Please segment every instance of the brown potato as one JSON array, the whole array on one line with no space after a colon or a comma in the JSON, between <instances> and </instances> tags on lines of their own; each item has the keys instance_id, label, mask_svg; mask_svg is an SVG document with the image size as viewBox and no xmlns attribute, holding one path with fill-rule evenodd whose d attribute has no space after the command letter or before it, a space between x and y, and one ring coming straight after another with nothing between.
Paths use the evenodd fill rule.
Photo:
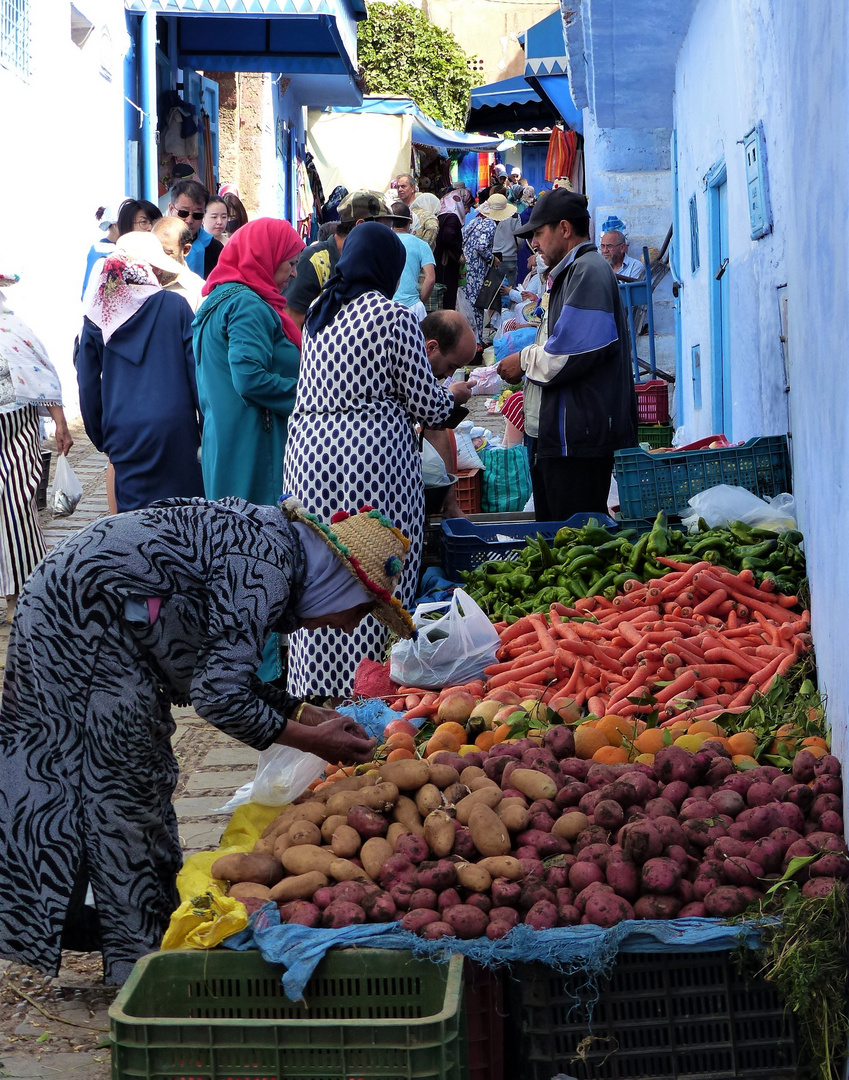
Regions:
<instances>
[{"instance_id":1,"label":"brown potato","mask_svg":"<svg viewBox=\"0 0 849 1080\"><path fill-rule=\"evenodd\" d=\"M553 800L557 794L557 787L553 779L545 774L532 769L518 768L511 773L509 782L511 787L519 791L533 800L544 799Z\"/></svg>"},{"instance_id":2,"label":"brown potato","mask_svg":"<svg viewBox=\"0 0 849 1080\"><path fill-rule=\"evenodd\" d=\"M295 821L288 830L289 846L308 845L317 846L321 846L321 832L318 826L312 821Z\"/></svg>"},{"instance_id":3,"label":"brown potato","mask_svg":"<svg viewBox=\"0 0 849 1080\"><path fill-rule=\"evenodd\" d=\"M395 845L400 836L407 835L408 831L402 823L398 822L392 822L389 826L386 838L394 850Z\"/></svg>"},{"instance_id":4,"label":"brown potato","mask_svg":"<svg viewBox=\"0 0 849 1080\"><path fill-rule=\"evenodd\" d=\"M329 873L330 877L337 881L370 881L371 879L364 869L344 858L339 858L332 861L329 866Z\"/></svg>"},{"instance_id":5,"label":"brown potato","mask_svg":"<svg viewBox=\"0 0 849 1080\"><path fill-rule=\"evenodd\" d=\"M339 827L333 834L330 846L335 855L341 858L349 858L357 854L361 846L361 839L357 831L346 824Z\"/></svg>"},{"instance_id":6,"label":"brown potato","mask_svg":"<svg viewBox=\"0 0 849 1080\"><path fill-rule=\"evenodd\" d=\"M510 851L511 843L508 830L496 813L487 805L477 805L472 811L468 821L468 826L474 845L481 854L486 857L505 855Z\"/></svg>"},{"instance_id":7,"label":"brown potato","mask_svg":"<svg viewBox=\"0 0 849 1080\"><path fill-rule=\"evenodd\" d=\"M518 800L504 800L495 808L496 812L510 832L518 833L528 829L530 815L525 805L518 805ZM513 805L503 805L507 802Z\"/></svg>"},{"instance_id":8,"label":"brown potato","mask_svg":"<svg viewBox=\"0 0 849 1080\"><path fill-rule=\"evenodd\" d=\"M486 776L485 772L481 767L475 766L468 766L460 773L460 782L470 787L471 783L476 779Z\"/></svg>"},{"instance_id":9,"label":"brown potato","mask_svg":"<svg viewBox=\"0 0 849 1080\"><path fill-rule=\"evenodd\" d=\"M464 798L456 806L456 812L457 820L463 825L468 825L472 813L477 806L485 806L493 810L501 802L502 796L501 790L497 786L480 788Z\"/></svg>"},{"instance_id":10,"label":"brown potato","mask_svg":"<svg viewBox=\"0 0 849 1080\"><path fill-rule=\"evenodd\" d=\"M326 844L330 844L335 830L341 826L347 825L347 815L338 814L332 815L326 818L321 827L321 831L322 841Z\"/></svg>"},{"instance_id":11,"label":"brown potato","mask_svg":"<svg viewBox=\"0 0 849 1080\"><path fill-rule=\"evenodd\" d=\"M228 895L239 900L252 898L264 900L271 900L270 889L266 886L249 882L242 882L240 883L233 883L228 890Z\"/></svg>"},{"instance_id":12,"label":"brown potato","mask_svg":"<svg viewBox=\"0 0 849 1080\"><path fill-rule=\"evenodd\" d=\"M419 813L424 820L431 811L435 809L441 808L444 804L443 796L441 791L434 783L426 783L416 792L414 800Z\"/></svg>"},{"instance_id":13,"label":"brown potato","mask_svg":"<svg viewBox=\"0 0 849 1080\"><path fill-rule=\"evenodd\" d=\"M413 832L423 836L423 822L413 799L407 796L401 795L395 805L393 811L393 820L405 826L405 831Z\"/></svg>"},{"instance_id":14,"label":"brown potato","mask_svg":"<svg viewBox=\"0 0 849 1080\"><path fill-rule=\"evenodd\" d=\"M273 855L274 849L274 838L267 837L265 838L260 838L255 844L253 848L253 852L259 854Z\"/></svg>"},{"instance_id":15,"label":"brown potato","mask_svg":"<svg viewBox=\"0 0 849 1080\"><path fill-rule=\"evenodd\" d=\"M300 845L295 847L290 847L282 853L281 863L290 874L300 875L314 871L327 875L330 864L336 857L330 848L306 845Z\"/></svg>"},{"instance_id":16,"label":"brown potato","mask_svg":"<svg viewBox=\"0 0 849 1080\"><path fill-rule=\"evenodd\" d=\"M429 766L426 761L417 759L405 759L397 761L384 763L380 768L379 773L381 781L393 783L402 791L412 791L417 790L429 780Z\"/></svg>"},{"instance_id":17,"label":"brown potato","mask_svg":"<svg viewBox=\"0 0 849 1080\"><path fill-rule=\"evenodd\" d=\"M481 859L476 865L486 870L494 880L498 878L505 878L509 881L518 881L524 877L524 870L519 860L511 856L498 856Z\"/></svg>"},{"instance_id":18,"label":"brown potato","mask_svg":"<svg viewBox=\"0 0 849 1080\"><path fill-rule=\"evenodd\" d=\"M459 781L459 774L456 769L452 766L436 762L428 762L429 774L429 782L439 788L444 789Z\"/></svg>"},{"instance_id":19,"label":"brown potato","mask_svg":"<svg viewBox=\"0 0 849 1080\"><path fill-rule=\"evenodd\" d=\"M367 875L372 879L376 880L383 865L394 853L394 849L387 839L380 837L373 837L363 844L359 856Z\"/></svg>"},{"instance_id":20,"label":"brown potato","mask_svg":"<svg viewBox=\"0 0 849 1080\"><path fill-rule=\"evenodd\" d=\"M279 904L299 899L310 900L318 889L328 884L328 877L323 873L313 871L285 878L272 888L269 898Z\"/></svg>"},{"instance_id":21,"label":"brown potato","mask_svg":"<svg viewBox=\"0 0 849 1080\"><path fill-rule=\"evenodd\" d=\"M447 787L443 792L446 805L455 805L462 799L471 793L471 789L465 784L458 782Z\"/></svg>"},{"instance_id":22,"label":"brown potato","mask_svg":"<svg viewBox=\"0 0 849 1080\"><path fill-rule=\"evenodd\" d=\"M495 781L485 776L474 778L467 784L473 793L485 788L495 789L501 791L500 786Z\"/></svg>"},{"instance_id":23,"label":"brown potato","mask_svg":"<svg viewBox=\"0 0 849 1080\"><path fill-rule=\"evenodd\" d=\"M219 857L211 866L211 877L232 883L251 882L270 887L276 884L283 876L283 868L278 860L272 856L249 853L236 853Z\"/></svg>"},{"instance_id":24,"label":"brown potato","mask_svg":"<svg viewBox=\"0 0 849 1080\"><path fill-rule=\"evenodd\" d=\"M486 869L476 864L462 863L457 866L457 879L463 887L473 892L481 893L486 892L490 889L492 882L492 877Z\"/></svg>"},{"instance_id":25,"label":"brown potato","mask_svg":"<svg viewBox=\"0 0 849 1080\"><path fill-rule=\"evenodd\" d=\"M437 858L449 855L453 849L456 835L453 820L445 810L433 810L426 818L424 822L424 837L430 849Z\"/></svg>"},{"instance_id":26,"label":"brown potato","mask_svg":"<svg viewBox=\"0 0 849 1080\"><path fill-rule=\"evenodd\" d=\"M585 814L577 810L573 810L562 815L554 824L551 830L552 834L569 840L575 839L583 830L589 827L589 819Z\"/></svg>"},{"instance_id":27,"label":"brown potato","mask_svg":"<svg viewBox=\"0 0 849 1080\"><path fill-rule=\"evenodd\" d=\"M346 814L352 806L359 805L383 813L390 811L397 801L399 796L398 788L394 784L388 783L383 783L370 787L362 788L355 791L342 791L334 794L327 800L327 814Z\"/></svg>"},{"instance_id":28,"label":"brown potato","mask_svg":"<svg viewBox=\"0 0 849 1080\"><path fill-rule=\"evenodd\" d=\"M272 853L275 859L282 861L282 855L291 845L288 831L284 831L277 836L274 842L273 852Z\"/></svg>"}]
</instances>

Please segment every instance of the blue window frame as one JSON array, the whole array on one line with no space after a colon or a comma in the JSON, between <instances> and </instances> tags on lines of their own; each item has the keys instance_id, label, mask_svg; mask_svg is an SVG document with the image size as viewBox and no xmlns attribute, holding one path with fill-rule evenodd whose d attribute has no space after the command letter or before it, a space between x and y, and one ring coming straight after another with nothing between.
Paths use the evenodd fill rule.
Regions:
<instances>
[{"instance_id":1,"label":"blue window frame","mask_svg":"<svg viewBox=\"0 0 849 1080\"><path fill-rule=\"evenodd\" d=\"M691 271L693 274L699 269L700 265L699 231L698 212L696 198L694 193L689 200L690 251Z\"/></svg>"},{"instance_id":2,"label":"blue window frame","mask_svg":"<svg viewBox=\"0 0 849 1080\"><path fill-rule=\"evenodd\" d=\"M25 79L30 77L30 0L0 0L0 66L16 73Z\"/></svg>"},{"instance_id":3,"label":"blue window frame","mask_svg":"<svg viewBox=\"0 0 849 1080\"><path fill-rule=\"evenodd\" d=\"M772 225L766 167L767 162L763 126L761 121L743 136L743 144L746 157L746 171L747 193L752 240L760 239L772 231Z\"/></svg>"}]
</instances>

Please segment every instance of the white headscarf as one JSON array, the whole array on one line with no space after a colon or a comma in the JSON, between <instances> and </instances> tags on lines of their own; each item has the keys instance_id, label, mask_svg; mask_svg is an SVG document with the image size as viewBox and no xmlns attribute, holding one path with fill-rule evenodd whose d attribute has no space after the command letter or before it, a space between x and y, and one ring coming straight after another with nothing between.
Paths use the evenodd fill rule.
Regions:
<instances>
[{"instance_id":1,"label":"white headscarf","mask_svg":"<svg viewBox=\"0 0 849 1080\"><path fill-rule=\"evenodd\" d=\"M62 392L59 377L42 344L29 328L8 306L4 294L0 291L0 355L7 361L16 403L20 405L34 405L46 411L47 406L62 405ZM5 280L11 283L11 278Z\"/></svg>"},{"instance_id":2,"label":"white headscarf","mask_svg":"<svg viewBox=\"0 0 849 1080\"><path fill-rule=\"evenodd\" d=\"M162 288L150 265L133 258L125 253L117 251L104 258L99 281L86 313L87 317L101 329L104 343L108 343L112 335L139 310L146 300Z\"/></svg>"},{"instance_id":3,"label":"white headscarf","mask_svg":"<svg viewBox=\"0 0 849 1080\"><path fill-rule=\"evenodd\" d=\"M344 563L320 537L308 526L297 522L292 525L304 548L306 557L306 590L295 610L296 616L300 618L314 618L344 611L376 599L360 584Z\"/></svg>"},{"instance_id":4,"label":"white headscarf","mask_svg":"<svg viewBox=\"0 0 849 1080\"><path fill-rule=\"evenodd\" d=\"M423 192L418 194L411 204L412 207L426 211L434 215L439 214L440 201L434 194L427 192Z\"/></svg>"}]
</instances>

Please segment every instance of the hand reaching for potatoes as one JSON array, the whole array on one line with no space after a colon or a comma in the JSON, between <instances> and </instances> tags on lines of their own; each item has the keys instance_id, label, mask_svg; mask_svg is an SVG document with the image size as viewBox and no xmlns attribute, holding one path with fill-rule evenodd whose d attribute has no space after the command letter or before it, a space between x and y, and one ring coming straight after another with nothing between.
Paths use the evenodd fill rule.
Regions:
<instances>
[{"instance_id":1,"label":"hand reaching for potatoes","mask_svg":"<svg viewBox=\"0 0 849 1080\"><path fill-rule=\"evenodd\" d=\"M335 711L307 706L302 714L306 722L290 722L277 741L303 751L311 753L328 761L354 764L371 760L377 740L369 737L363 728L351 718ZM316 722L315 712L323 714L324 718Z\"/></svg>"}]
</instances>

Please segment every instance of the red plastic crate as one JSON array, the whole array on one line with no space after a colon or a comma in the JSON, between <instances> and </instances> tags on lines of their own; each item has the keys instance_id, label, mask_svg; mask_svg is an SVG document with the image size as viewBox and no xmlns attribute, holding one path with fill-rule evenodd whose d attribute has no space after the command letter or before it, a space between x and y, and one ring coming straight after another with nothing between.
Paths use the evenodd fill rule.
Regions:
<instances>
[{"instance_id":1,"label":"red plastic crate","mask_svg":"<svg viewBox=\"0 0 849 1080\"><path fill-rule=\"evenodd\" d=\"M638 420L640 424L666 423L669 419L668 384L661 379L635 384L635 390L637 398Z\"/></svg>"},{"instance_id":2,"label":"red plastic crate","mask_svg":"<svg viewBox=\"0 0 849 1080\"><path fill-rule=\"evenodd\" d=\"M481 468L467 470L459 470L457 474L458 478L455 488L459 508L464 514L481 513Z\"/></svg>"}]
</instances>

